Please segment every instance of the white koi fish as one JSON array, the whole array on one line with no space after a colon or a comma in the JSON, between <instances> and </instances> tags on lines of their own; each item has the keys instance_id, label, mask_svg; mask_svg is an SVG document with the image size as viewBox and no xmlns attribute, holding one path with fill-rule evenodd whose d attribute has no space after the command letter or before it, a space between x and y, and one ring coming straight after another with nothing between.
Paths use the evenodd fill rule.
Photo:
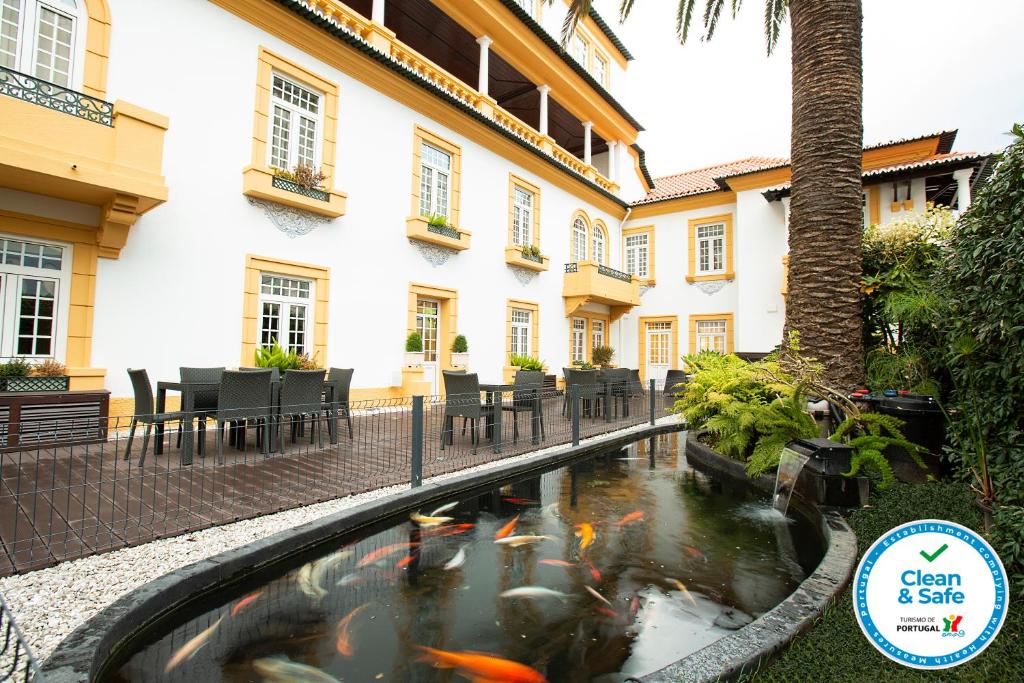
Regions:
<instances>
[{"instance_id":1,"label":"white koi fish","mask_svg":"<svg viewBox=\"0 0 1024 683\"><path fill-rule=\"evenodd\" d=\"M430 513L430 517L435 517L443 513L453 509L458 505L458 500L441 506Z\"/></svg>"},{"instance_id":2,"label":"white koi fish","mask_svg":"<svg viewBox=\"0 0 1024 683\"><path fill-rule=\"evenodd\" d=\"M201 632L176 651L169 659L165 666L165 673L169 672L183 662L189 660L204 646L205 646L224 618L223 616L210 626Z\"/></svg>"},{"instance_id":3,"label":"white koi fish","mask_svg":"<svg viewBox=\"0 0 1024 683\"><path fill-rule=\"evenodd\" d=\"M552 537L543 535L521 535L517 536L511 536L495 540L494 543L513 547L517 547L528 544L538 542L544 540L557 540Z\"/></svg>"},{"instance_id":4,"label":"white koi fish","mask_svg":"<svg viewBox=\"0 0 1024 683\"><path fill-rule=\"evenodd\" d=\"M466 562L466 546L462 545L452 559L444 565L443 570L452 570L460 567Z\"/></svg>"},{"instance_id":5,"label":"white koi fish","mask_svg":"<svg viewBox=\"0 0 1024 683\"><path fill-rule=\"evenodd\" d=\"M437 526L452 521L454 518L443 516L426 516L422 515L418 512L411 514L410 519L421 527L427 528Z\"/></svg>"},{"instance_id":6,"label":"white koi fish","mask_svg":"<svg viewBox=\"0 0 1024 683\"><path fill-rule=\"evenodd\" d=\"M266 683L341 683L338 679L314 667L293 661L283 655L253 660L252 666L263 678Z\"/></svg>"},{"instance_id":7,"label":"white koi fish","mask_svg":"<svg viewBox=\"0 0 1024 683\"><path fill-rule=\"evenodd\" d=\"M560 600L568 600L571 596L561 592L543 587L537 586L524 586L517 588L508 590L501 593L499 597L506 598L524 598L528 599L537 598L556 598Z\"/></svg>"}]
</instances>

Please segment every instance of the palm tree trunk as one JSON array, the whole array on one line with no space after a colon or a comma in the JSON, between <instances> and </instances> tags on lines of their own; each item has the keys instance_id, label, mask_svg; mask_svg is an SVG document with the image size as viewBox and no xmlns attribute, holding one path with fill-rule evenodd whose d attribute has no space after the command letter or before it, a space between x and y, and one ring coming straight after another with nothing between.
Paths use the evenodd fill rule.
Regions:
<instances>
[{"instance_id":1,"label":"palm tree trunk","mask_svg":"<svg viewBox=\"0 0 1024 683\"><path fill-rule=\"evenodd\" d=\"M861 291L863 214L862 203L862 23L861 0L790 0L789 6L792 29L792 193L789 230L789 291L786 310L786 340L794 330L799 332L801 354L824 364L826 381L833 387L847 389L864 383Z\"/></svg>"}]
</instances>

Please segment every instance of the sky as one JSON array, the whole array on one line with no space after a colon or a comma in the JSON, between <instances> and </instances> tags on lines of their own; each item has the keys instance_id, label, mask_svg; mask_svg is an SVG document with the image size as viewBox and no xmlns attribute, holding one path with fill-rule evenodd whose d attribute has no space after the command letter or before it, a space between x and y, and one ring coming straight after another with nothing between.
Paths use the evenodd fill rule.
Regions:
<instances>
[{"instance_id":1,"label":"sky","mask_svg":"<svg viewBox=\"0 0 1024 683\"><path fill-rule=\"evenodd\" d=\"M680 47L674 32L676 0L637 0L626 24L618 24L618 0L594 0L594 5L636 58L629 67L621 100L645 128L638 143L646 150L649 172L658 176L750 156L789 156L791 95L789 23L784 26L782 41L772 57L766 56L763 22L764 0L745 0L735 21L725 13L711 41L701 42L703 1L699 0L688 43ZM864 140L868 144L955 128L959 130L954 150L988 152L1003 149L1010 140L1005 134L1015 120L1024 122L1024 0L864 0Z\"/></svg>"}]
</instances>

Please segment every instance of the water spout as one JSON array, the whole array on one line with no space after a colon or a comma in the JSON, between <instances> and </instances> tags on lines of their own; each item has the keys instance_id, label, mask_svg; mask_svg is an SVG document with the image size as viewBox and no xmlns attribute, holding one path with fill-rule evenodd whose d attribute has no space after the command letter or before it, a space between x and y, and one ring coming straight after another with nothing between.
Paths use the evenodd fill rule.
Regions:
<instances>
[{"instance_id":1,"label":"water spout","mask_svg":"<svg viewBox=\"0 0 1024 683\"><path fill-rule=\"evenodd\" d=\"M799 474L810 458L787 447L784 447L781 452L774 491L773 504L774 508L785 515Z\"/></svg>"}]
</instances>

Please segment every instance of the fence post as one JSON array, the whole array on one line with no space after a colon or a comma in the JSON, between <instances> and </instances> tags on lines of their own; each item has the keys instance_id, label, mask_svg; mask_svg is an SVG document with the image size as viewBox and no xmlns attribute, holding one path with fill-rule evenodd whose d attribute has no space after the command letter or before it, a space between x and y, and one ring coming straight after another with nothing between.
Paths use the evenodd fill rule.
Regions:
<instances>
[{"instance_id":1,"label":"fence post","mask_svg":"<svg viewBox=\"0 0 1024 683\"><path fill-rule=\"evenodd\" d=\"M656 424L656 380L652 378L649 381L649 407L650 423L652 426Z\"/></svg>"},{"instance_id":2,"label":"fence post","mask_svg":"<svg viewBox=\"0 0 1024 683\"><path fill-rule=\"evenodd\" d=\"M571 383L567 388L569 392L569 397L571 414L572 446L578 446L580 442L580 418L581 406L579 386Z\"/></svg>"},{"instance_id":3,"label":"fence post","mask_svg":"<svg viewBox=\"0 0 1024 683\"><path fill-rule=\"evenodd\" d=\"M412 396L412 429L411 452L411 485L414 489L422 484L422 471L424 436L424 397L420 395Z\"/></svg>"}]
</instances>

